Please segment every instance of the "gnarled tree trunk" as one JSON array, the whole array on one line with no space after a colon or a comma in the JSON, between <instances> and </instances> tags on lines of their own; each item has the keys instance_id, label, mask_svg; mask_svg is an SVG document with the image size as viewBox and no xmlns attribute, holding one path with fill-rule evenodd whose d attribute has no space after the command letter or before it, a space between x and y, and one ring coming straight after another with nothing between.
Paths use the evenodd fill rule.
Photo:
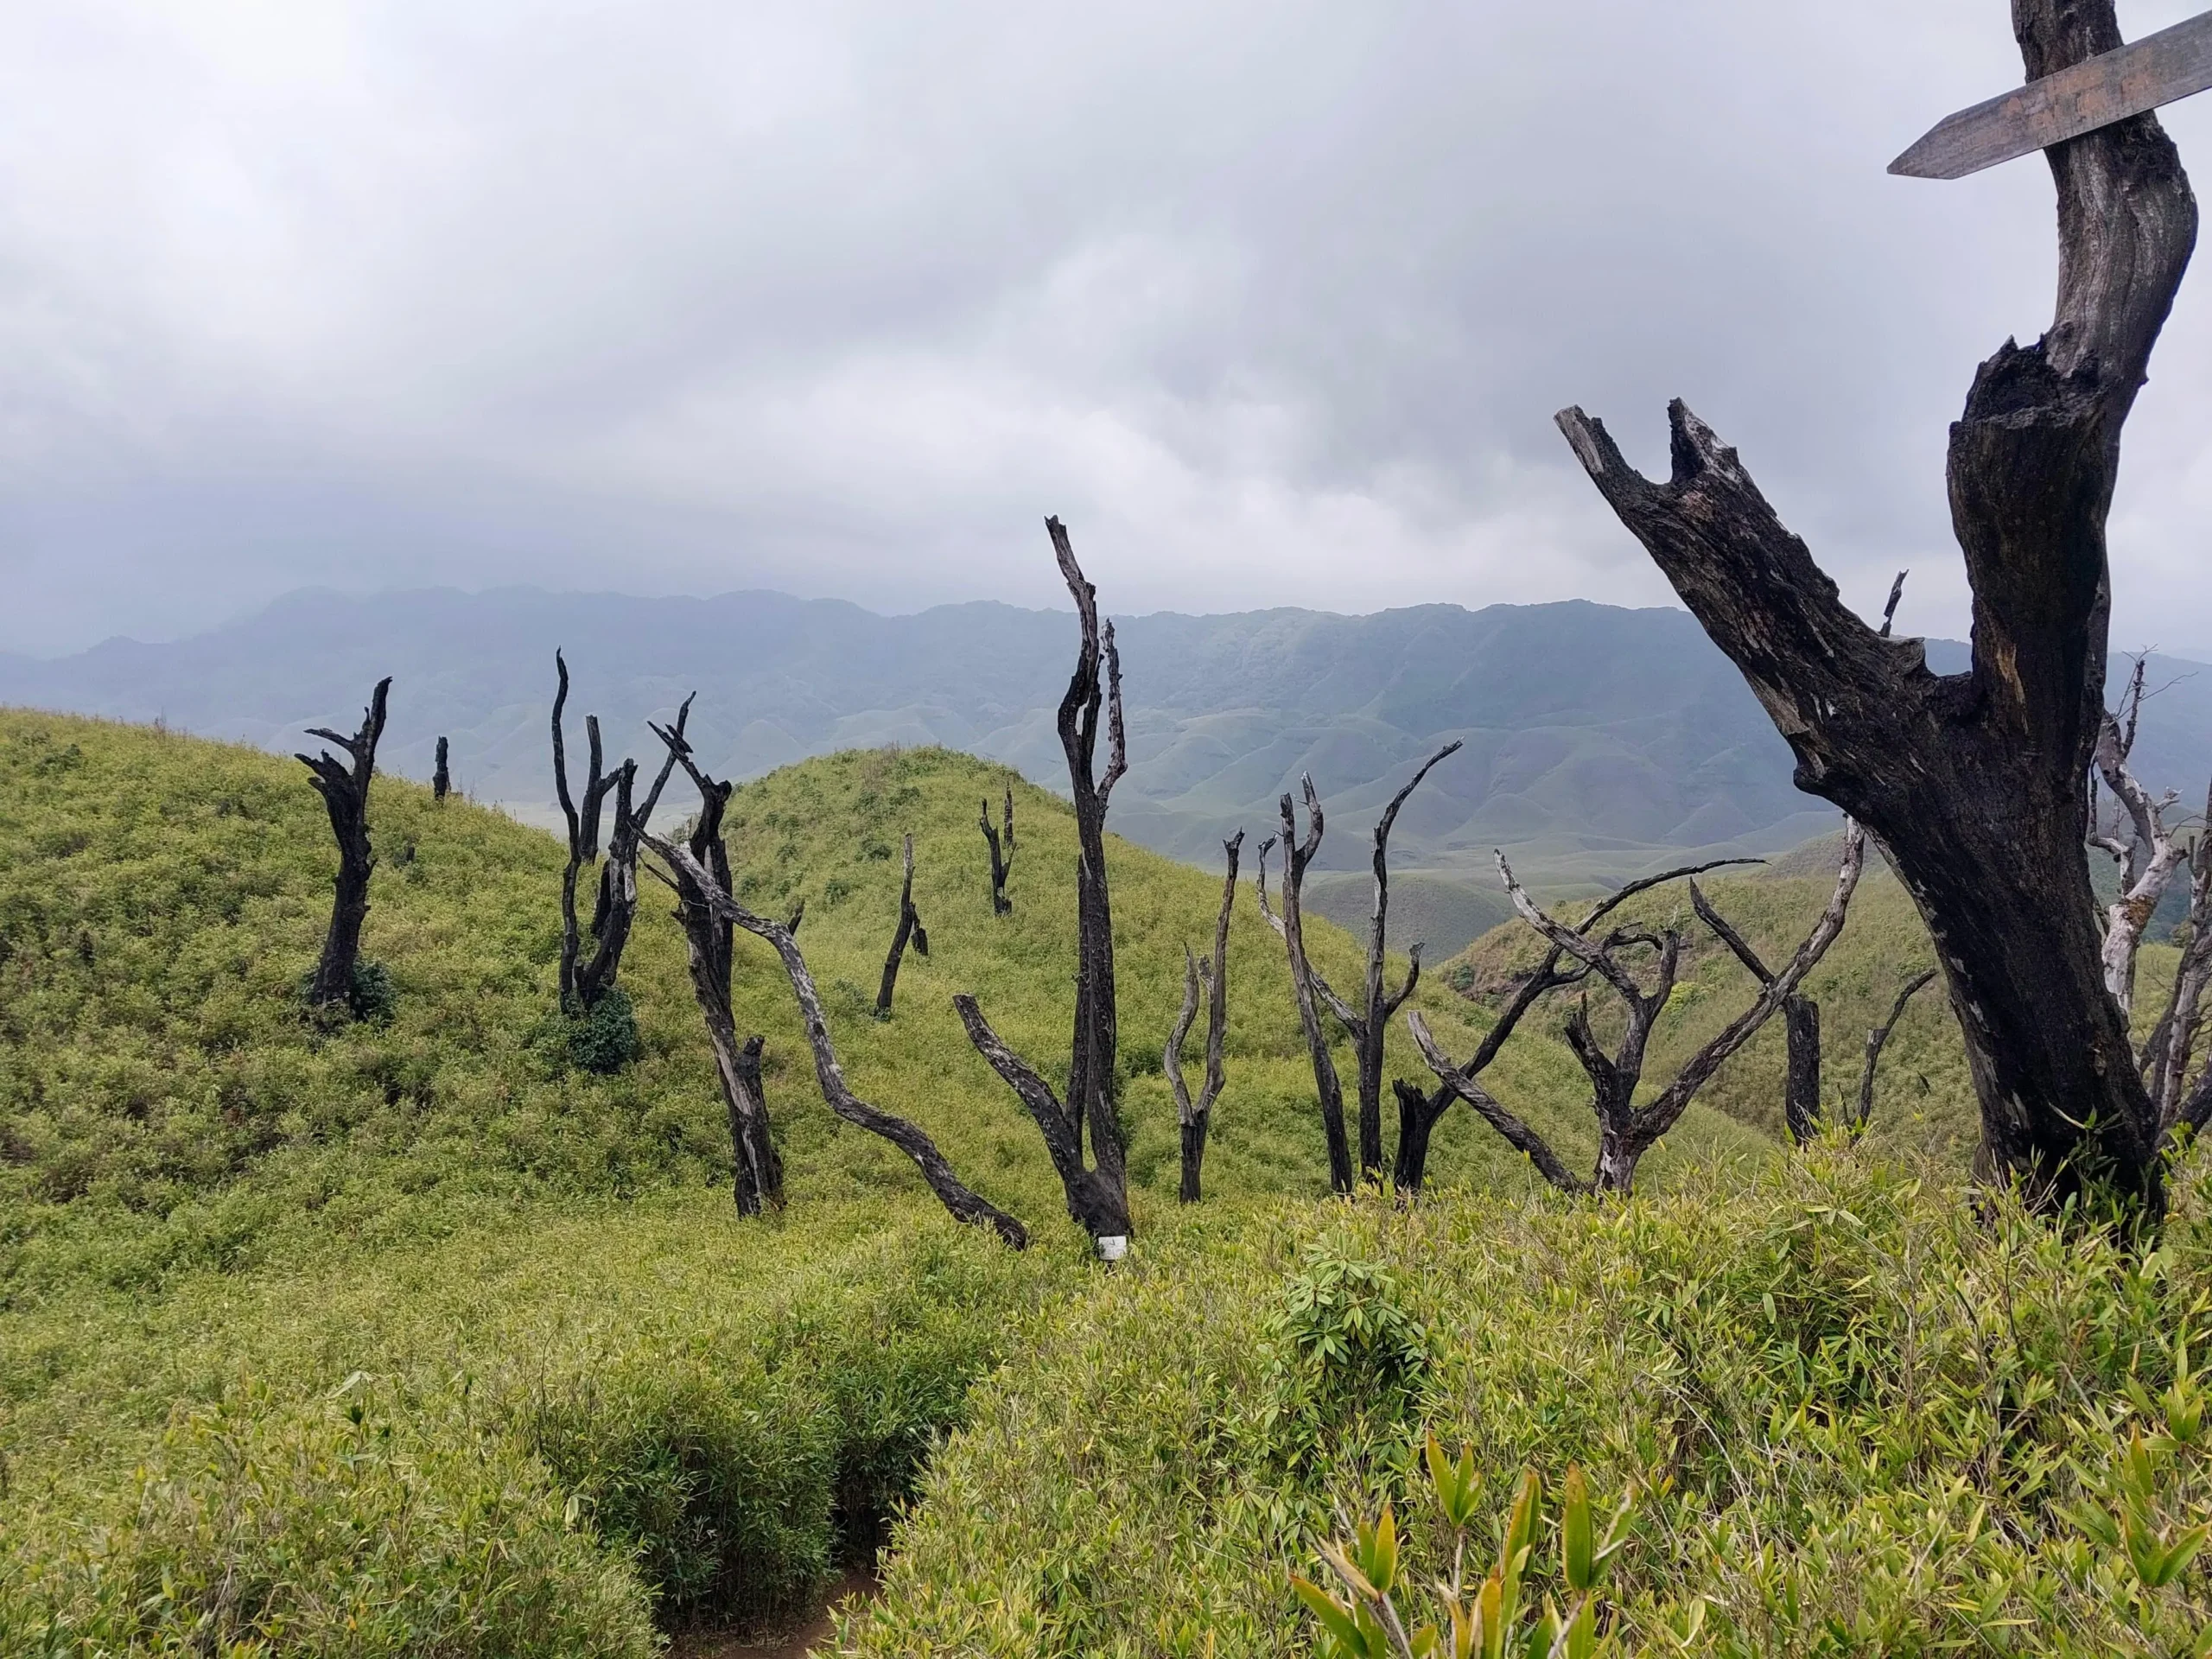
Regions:
<instances>
[{"instance_id":1,"label":"gnarled tree trunk","mask_svg":"<svg viewBox=\"0 0 2212 1659\"><path fill-rule=\"evenodd\" d=\"M1733 453L1678 402L1672 407L1673 476L1657 486L1630 468L1600 423L1570 408L1559 423L1599 489L1749 683L1796 754L1798 786L1832 801L1872 830L1929 928L1963 1033L1983 1124L1979 1169L2055 1205L2097 1172L2154 1212L2162 1202L2158 1115L2134 1064L2125 1015L2104 982L2095 907L2082 851L2088 770L2102 715L2109 588L2105 531L2125 423L2196 240L2196 207L2175 150L2153 117L2145 113L2052 147L2045 153L2057 185L2060 254L2056 320L2042 340L2024 349L2009 343L1980 367L1949 442L1949 500L1974 596L1974 664L1966 675L1931 675L1919 641L1886 639L1847 610L1802 542L1786 530ZM2014 0L2014 23L2029 78L2040 78L2122 43L2111 0Z\"/></svg>"},{"instance_id":2,"label":"gnarled tree trunk","mask_svg":"<svg viewBox=\"0 0 2212 1659\"><path fill-rule=\"evenodd\" d=\"M1227 872L1217 922L1214 952L1211 960L1194 960L1187 945L1185 999L1163 1052L1163 1068L1177 1104L1181 1154L1179 1201L1188 1205L1200 1200L1202 1165L1211 1126L1211 1114L1224 1085L1224 1045L1226 1027L1227 960L1230 923L1243 830L1240 830L1224 842ZM1197 1100L1192 1098L1181 1067L1181 1050L1198 1014L1202 982L1209 992L1205 1077Z\"/></svg>"},{"instance_id":3,"label":"gnarled tree trunk","mask_svg":"<svg viewBox=\"0 0 2212 1659\"><path fill-rule=\"evenodd\" d=\"M1005 888L1014 847L1014 804L1010 785L1005 791L1003 835L992 823L988 798L983 799L978 823L987 843L989 856L992 905L995 915L1003 916L1011 913L1012 906Z\"/></svg>"},{"instance_id":4,"label":"gnarled tree trunk","mask_svg":"<svg viewBox=\"0 0 2212 1659\"><path fill-rule=\"evenodd\" d=\"M442 804L450 793L451 781L448 763L448 741L447 736L442 735L437 739L433 782L434 799Z\"/></svg>"},{"instance_id":5,"label":"gnarled tree trunk","mask_svg":"<svg viewBox=\"0 0 2212 1659\"><path fill-rule=\"evenodd\" d=\"M1129 1231L1123 1137L1118 1115L1118 1039L1114 951L1103 825L1111 791L1128 769L1118 657L1110 621L1101 627L1094 588L1084 577L1060 520L1046 519L1059 569L1076 603L1082 632L1077 662L1055 718L1069 770L1078 840L1077 979L1071 1052L1065 1106L1039 1074L995 1036L970 995L954 998L972 1044L1017 1093L1038 1124L1064 1188L1070 1213L1109 1259L1125 1249ZM1106 722L1109 760L1102 775L1096 765L1102 710ZM1087 1161L1083 1149L1087 1124L1090 1153Z\"/></svg>"},{"instance_id":6,"label":"gnarled tree trunk","mask_svg":"<svg viewBox=\"0 0 2212 1659\"><path fill-rule=\"evenodd\" d=\"M342 762L326 750L312 757L302 753L296 756L313 772L312 785L323 798L340 855L332 916L307 997L310 1007L325 1009L350 1003L374 859L366 818L376 750L385 724L390 676L377 683L360 728L350 737L326 728L312 728L308 733L345 750L349 760Z\"/></svg>"},{"instance_id":7,"label":"gnarled tree trunk","mask_svg":"<svg viewBox=\"0 0 2212 1659\"><path fill-rule=\"evenodd\" d=\"M892 1010L896 982L905 952L910 942L918 953L925 959L929 954L928 936L912 901L914 851L912 836L910 833L904 837L903 877L899 918L880 980L875 1011L879 1018L887 1018Z\"/></svg>"}]
</instances>

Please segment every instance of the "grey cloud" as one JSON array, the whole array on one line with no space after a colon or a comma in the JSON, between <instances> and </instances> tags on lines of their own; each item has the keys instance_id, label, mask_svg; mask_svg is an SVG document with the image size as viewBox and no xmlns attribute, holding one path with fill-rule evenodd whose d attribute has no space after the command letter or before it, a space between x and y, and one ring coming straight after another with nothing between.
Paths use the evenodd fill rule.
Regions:
<instances>
[{"instance_id":1,"label":"grey cloud","mask_svg":"<svg viewBox=\"0 0 2212 1659\"><path fill-rule=\"evenodd\" d=\"M13 596L0 645L60 649L115 630L170 635L297 585L532 582L660 592L775 586L893 608L981 595L1051 601L1037 519L1066 515L1117 609L1667 596L1573 469L1548 418L1569 400L1601 413L1645 466L1663 462L1663 401L1679 392L1741 448L1770 494L1862 606L1908 563L1913 629L1962 632L1964 589L1944 521L1941 443L1976 360L2046 316L2052 264L2048 177L2031 162L1948 187L1885 178L1885 160L1936 117L2018 78L2003 5L1878 0L1851 16L1768 0L1554 0L1548 4L236 4L18 0L0 28L0 551ZM2193 529L2212 503L2207 320L2187 287L2137 418L2115 529L2120 639L2212 642ZM2212 109L2169 112L2186 156L2205 151ZM2189 5L2132 7L2131 33L2163 26Z\"/></svg>"}]
</instances>

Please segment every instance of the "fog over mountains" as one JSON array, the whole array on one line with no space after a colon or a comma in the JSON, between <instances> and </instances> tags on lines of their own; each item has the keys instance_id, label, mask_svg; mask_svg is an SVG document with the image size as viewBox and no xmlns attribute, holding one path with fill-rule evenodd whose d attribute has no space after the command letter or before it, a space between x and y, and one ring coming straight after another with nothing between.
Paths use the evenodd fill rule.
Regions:
<instances>
[{"instance_id":1,"label":"fog over mountains","mask_svg":"<svg viewBox=\"0 0 2212 1659\"><path fill-rule=\"evenodd\" d=\"M1330 810L1324 868L1363 870L1375 816L1414 763L1452 737L1467 747L1434 772L1405 811L1394 840L1395 864L1490 889L1490 849L1503 845L1543 880L1618 880L1689 849L1768 854L1832 828L1832 810L1792 788L1790 754L1739 678L1687 613L1573 602L1470 610L1440 604L1352 616L1297 610L1118 618L1133 766L1113 806L1117 832L1172 855L1212 863L1219 838L1242 824L1255 842L1274 825L1276 797L1310 770ZM690 728L709 767L742 779L807 755L855 746L941 744L1002 760L1048 787L1065 782L1052 720L1075 649L1073 615L978 602L887 617L845 602L742 592L699 601L509 590L431 590L360 598L300 592L242 621L170 645L116 640L58 660L0 656L0 701L139 720L289 752L314 724L351 728L376 677L396 677L383 763L392 772L427 778L437 735L450 737L455 779L471 794L544 821L551 795L546 728L557 645L572 668L571 722L599 714L611 755L658 756L645 724L697 691ZM2139 754L2147 779L2195 799L2212 766L2212 670L2159 658ZM1934 640L1929 661L1941 672L1965 667L1966 647Z\"/></svg>"}]
</instances>

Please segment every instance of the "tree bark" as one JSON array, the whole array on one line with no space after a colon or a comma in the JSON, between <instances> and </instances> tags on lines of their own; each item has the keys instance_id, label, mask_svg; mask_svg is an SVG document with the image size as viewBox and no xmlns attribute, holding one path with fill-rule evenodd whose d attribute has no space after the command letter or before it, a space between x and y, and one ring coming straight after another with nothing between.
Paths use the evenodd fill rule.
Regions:
<instances>
[{"instance_id":1,"label":"tree bark","mask_svg":"<svg viewBox=\"0 0 2212 1659\"><path fill-rule=\"evenodd\" d=\"M377 747L385 725L390 676L377 683L359 729L350 737L322 728L308 732L346 751L348 760L341 762L327 750L311 757L302 753L296 755L312 772L312 785L323 799L340 855L332 916L307 997L310 1007L324 1010L351 1002L361 931L368 908L368 888L375 861L367 825L367 810Z\"/></svg>"},{"instance_id":2,"label":"tree bark","mask_svg":"<svg viewBox=\"0 0 2212 1659\"><path fill-rule=\"evenodd\" d=\"M1321 1022L1317 990L1319 977L1307 958L1302 931L1302 880L1325 833L1325 816L1311 775L1300 777L1309 825L1302 843L1299 838L1292 796L1285 792L1280 799L1281 842L1285 854L1281 914L1277 928L1286 944L1295 1003L1307 1046L1323 1123L1332 1192L1349 1194L1356 1184L1350 1142L1347 1137L1341 1084ZM1358 1019L1347 1006L1338 1008L1339 1020L1350 1030ZM1265 848L1262 850L1261 879L1263 884Z\"/></svg>"},{"instance_id":3,"label":"tree bark","mask_svg":"<svg viewBox=\"0 0 2212 1659\"><path fill-rule=\"evenodd\" d=\"M434 799L440 803L445 801L449 794L451 783L448 765L448 741L447 736L442 735L437 739L433 783Z\"/></svg>"},{"instance_id":4,"label":"tree bark","mask_svg":"<svg viewBox=\"0 0 2212 1659\"><path fill-rule=\"evenodd\" d=\"M914 854L912 836L909 834L904 837L904 874L899 905L899 916L880 980L875 1011L879 1019L887 1018L892 1010L896 982L906 950L911 941L918 954L925 958L929 956L928 936L912 901Z\"/></svg>"},{"instance_id":5,"label":"tree bark","mask_svg":"<svg viewBox=\"0 0 2212 1659\"><path fill-rule=\"evenodd\" d=\"M2124 1014L2106 988L2082 842L2087 816L2085 780L2102 709L2109 588L2105 532L2123 427L2194 245L2196 208L2175 149L2152 116L2142 114L2048 149L2059 205L2060 273L2055 321L2042 340L2025 349L2009 343L1981 366L1949 443L1951 512L1974 594L1974 664L1967 674L1938 678L1928 671L1919 642L1885 639L1849 612L1802 542L1785 529L1735 456L1681 404L1672 406L1673 477L1656 486L1630 467L1600 423L1570 408L1560 424L1598 488L1751 685L1796 756L1799 787L1833 801L1873 831L1929 927L1963 1033L1983 1123L1979 1169L2055 1205L2098 1173L2154 1214L2162 1204L2157 1113L2133 1063ZM2031 79L2121 43L2111 0L2014 0L2015 29Z\"/></svg>"},{"instance_id":6,"label":"tree bark","mask_svg":"<svg viewBox=\"0 0 2212 1659\"><path fill-rule=\"evenodd\" d=\"M1014 1248L1024 1248L1027 1242L1027 1230L1018 1220L984 1200L963 1184L930 1137L916 1125L859 1098L847 1082L831 1040L816 982L790 930L741 906L687 849L647 832L643 840L668 868L675 882L692 881L711 912L768 943L777 953L798 1001L824 1101L841 1117L890 1141L911 1159L947 1211L963 1223L989 1227Z\"/></svg>"},{"instance_id":7,"label":"tree bark","mask_svg":"<svg viewBox=\"0 0 2212 1659\"><path fill-rule=\"evenodd\" d=\"M1003 837L991 820L988 798L983 799L978 823L987 843L989 857L992 906L995 915L1003 916L1011 913L1012 905L1004 890L1014 849L1014 822L1012 790L1008 785L1004 800L1005 821Z\"/></svg>"},{"instance_id":8,"label":"tree bark","mask_svg":"<svg viewBox=\"0 0 2212 1659\"><path fill-rule=\"evenodd\" d=\"M1813 999L1796 994L1783 1002L1786 1039L1785 1122L1793 1141L1802 1147L1818 1136L1821 1117L1821 1037L1819 1005Z\"/></svg>"},{"instance_id":9,"label":"tree bark","mask_svg":"<svg viewBox=\"0 0 2212 1659\"><path fill-rule=\"evenodd\" d=\"M589 767L580 802L571 796L567 772L563 717L569 687L565 661L556 650L557 689L550 722L556 797L563 812L569 850L562 889L563 937L558 992L563 1012L575 1019L591 1012L613 989L633 924L638 900L637 878L641 838L677 761L671 751L641 805L634 802L637 763L626 759L611 773L605 772L600 726L596 715L586 716ZM593 947L586 957L575 895L582 869L597 859L605 803L612 794L613 811L590 926ZM693 698L686 696L673 730L681 739Z\"/></svg>"},{"instance_id":10,"label":"tree bark","mask_svg":"<svg viewBox=\"0 0 2212 1659\"><path fill-rule=\"evenodd\" d=\"M1200 1201L1202 1166L1212 1109L1224 1085L1224 1047L1226 1024L1228 944L1243 830L1224 842L1227 872L1217 921L1214 952L1211 961L1194 960L1187 946L1185 999L1163 1052L1163 1067L1177 1104L1181 1146L1180 1203L1190 1204ZM1205 1078L1197 1101L1192 1100L1181 1067L1181 1048L1196 1018L1203 981L1209 993Z\"/></svg>"},{"instance_id":11,"label":"tree bark","mask_svg":"<svg viewBox=\"0 0 2212 1659\"><path fill-rule=\"evenodd\" d=\"M1065 1109L1032 1068L998 1042L970 995L955 997L972 1042L1021 1097L1038 1122L1064 1186L1071 1215L1098 1241L1119 1239L1119 1245L1100 1244L1102 1254L1125 1247L1128 1230L1124 1143L1118 1110L1118 1031L1112 920L1103 827L1111 791L1128 769L1119 657L1110 621L1101 626L1094 587L1084 578L1062 522L1052 517L1046 522L1058 567L1076 604L1081 632L1077 664L1055 718L1067 765L1078 838L1077 981L1071 1058ZM1096 771L1096 751L1103 711L1109 751L1103 774ZM1087 1125L1090 1145L1088 1163L1082 1150Z\"/></svg>"}]
</instances>

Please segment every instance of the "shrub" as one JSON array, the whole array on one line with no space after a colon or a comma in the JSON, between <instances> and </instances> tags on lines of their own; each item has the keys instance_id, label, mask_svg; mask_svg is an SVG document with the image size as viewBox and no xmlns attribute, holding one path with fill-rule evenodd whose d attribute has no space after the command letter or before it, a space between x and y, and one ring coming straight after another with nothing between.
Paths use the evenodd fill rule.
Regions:
<instances>
[{"instance_id":1,"label":"shrub","mask_svg":"<svg viewBox=\"0 0 2212 1659\"><path fill-rule=\"evenodd\" d=\"M567 1022L566 1040L569 1059L578 1070L598 1076L613 1076L641 1057L644 1049L629 993L619 985L611 988L584 1016Z\"/></svg>"}]
</instances>

